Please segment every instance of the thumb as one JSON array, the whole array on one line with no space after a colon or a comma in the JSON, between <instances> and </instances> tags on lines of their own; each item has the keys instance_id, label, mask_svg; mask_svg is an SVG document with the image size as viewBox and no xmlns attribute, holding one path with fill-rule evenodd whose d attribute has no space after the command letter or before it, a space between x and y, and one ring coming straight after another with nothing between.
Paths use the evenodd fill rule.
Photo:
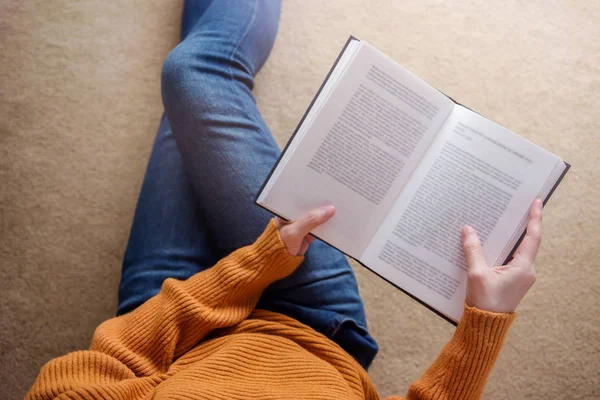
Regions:
<instances>
[{"instance_id":1,"label":"thumb","mask_svg":"<svg viewBox=\"0 0 600 400\"><path fill-rule=\"evenodd\" d=\"M480 269L486 266L486 262L483 253L481 243L473 227L466 225L461 232L463 250L467 266L467 271L471 271Z\"/></svg>"},{"instance_id":2,"label":"thumb","mask_svg":"<svg viewBox=\"0 0 600 400\"><path fill-rule=\"evenodd\" d=\"M312 210L295 220L288 226L290 239L296 240L300 241L313 230L330 219L335 213L335 207L332 205L328 205Z\"/></svg>"}]
</instances>

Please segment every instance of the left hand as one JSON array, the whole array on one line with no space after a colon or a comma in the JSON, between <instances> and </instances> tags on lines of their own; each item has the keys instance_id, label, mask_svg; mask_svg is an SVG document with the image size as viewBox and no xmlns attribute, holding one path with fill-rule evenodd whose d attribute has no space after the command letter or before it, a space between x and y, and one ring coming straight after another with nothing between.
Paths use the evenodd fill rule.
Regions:
<instances>
[{"instance_id":1,"label":"left hand","mask_svg":"<svg viewBox=\"0 0 600 400\"><path fill-rule=\"evenodd\" d=\"M315 238L309 234L313 230L333 217L336 208L332 205L328 205L310 211L297 219L290 221L285 221L277 217L274 219L280 235L281 239L290 255L296 256L305 254L310 244Z\"/></svg>"}]
</instances>

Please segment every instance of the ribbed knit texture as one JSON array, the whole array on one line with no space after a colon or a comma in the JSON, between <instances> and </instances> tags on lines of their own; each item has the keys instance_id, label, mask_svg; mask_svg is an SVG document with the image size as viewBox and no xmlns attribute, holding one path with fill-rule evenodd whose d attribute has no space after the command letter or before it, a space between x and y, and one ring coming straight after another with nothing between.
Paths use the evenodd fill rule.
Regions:
<instances>
[{"instance_id":1,"label":"ribbed knit texture","mask_svg":"<svg viewBox=\"0 0 600 400\"><path fill-rule=\"evenodd\" d=\"M354 359L336 344L307 326L281 314L254 309L262 292L269 284L292 273L304 258L289 255L280 239L275 224L271 222L259 239L252 245L238 250L211 268L183 281L168 279L163 285L161 292L131 313L106 321L96 329L90 350L74 352L50 361L44 366L26 398L31 399L63 398L76 399L106 398L113 399L171 398L256 399L294 398L311 399L377 399L378 395L367 374ZM472 399L479 398L514 315L489 313L465 306L465 313L453 337L433 364L409 390L407 399Z\"/></svg>"}]
</instances>

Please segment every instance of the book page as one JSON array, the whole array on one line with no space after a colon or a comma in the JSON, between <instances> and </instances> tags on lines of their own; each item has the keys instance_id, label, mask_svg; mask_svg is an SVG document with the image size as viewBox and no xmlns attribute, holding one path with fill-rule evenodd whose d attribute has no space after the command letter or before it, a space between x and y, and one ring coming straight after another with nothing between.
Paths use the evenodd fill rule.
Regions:
<instances>
[{"instance_id":1,"label":"book page","mask_svg":"<svg viewBox=\"0 0 600 400\"><path fill-rule=\"evenodd\" d=\"M445 96L368 44L362 42L356 54L303 135L300 143L294 143L294 151L283 166L278 165L267 185L267 190L259 196L258 203L287 218L294 218L313 208L327 204L336 205L336 215L324 226L317 229L315 235L355 258L362 253L392 206L414 168L436 135L443 122L452 110L454 103Z\"/></svg>"},{"instance_id":2,"label":"book page","mask_svg":"<svg viewBox=\"0 0 600 400\"><path fill-rule=\"evenodd\" d=\"M534 200L560 161L558 157L462 106L457 105L403 191L360 261L402 288L456 321L461 318L466 287L466 267L461 245L460 232L462 226L469 224L475 228L482 242L486 260L490 266L495 264Z\"/></svg>"}]
</instances>

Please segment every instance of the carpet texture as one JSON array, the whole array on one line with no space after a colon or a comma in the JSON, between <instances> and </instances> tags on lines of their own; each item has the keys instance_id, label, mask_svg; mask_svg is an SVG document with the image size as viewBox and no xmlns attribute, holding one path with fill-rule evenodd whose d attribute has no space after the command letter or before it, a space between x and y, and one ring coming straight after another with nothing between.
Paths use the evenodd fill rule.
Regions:
<instances>
[{"instance_id":1,"label":"carpet texture","mask_svg":"<svg viewBox=\"0 0 600 400\"><path fill-rule=\"evenodd\" d=\"M113 2L99 1L0 1L0 391L2 399L22 398L42 365L51 358L88 346L95 327L115 312L121 260L144 170L161 112L159 81L161 62L176 43L181 3L155 0ZM600 264L599 260L600 100L600 3L593 1L383 1L347 1L289 0L284 3L280 32L271 57L257 79L256 93L259 106L280 145L286 142L349 34L368 41L440 90L481 113L573 163L573 168L546 208L543 243L537 264L538 281L519 309L519 314L484 394L485 399L588 399L600 397ZM381 394L405 393L408 386L429 365L453 332L453 327L360 266L355 265L371 328L382 349L370 372Z\"/></svg>"}]
</instances>

